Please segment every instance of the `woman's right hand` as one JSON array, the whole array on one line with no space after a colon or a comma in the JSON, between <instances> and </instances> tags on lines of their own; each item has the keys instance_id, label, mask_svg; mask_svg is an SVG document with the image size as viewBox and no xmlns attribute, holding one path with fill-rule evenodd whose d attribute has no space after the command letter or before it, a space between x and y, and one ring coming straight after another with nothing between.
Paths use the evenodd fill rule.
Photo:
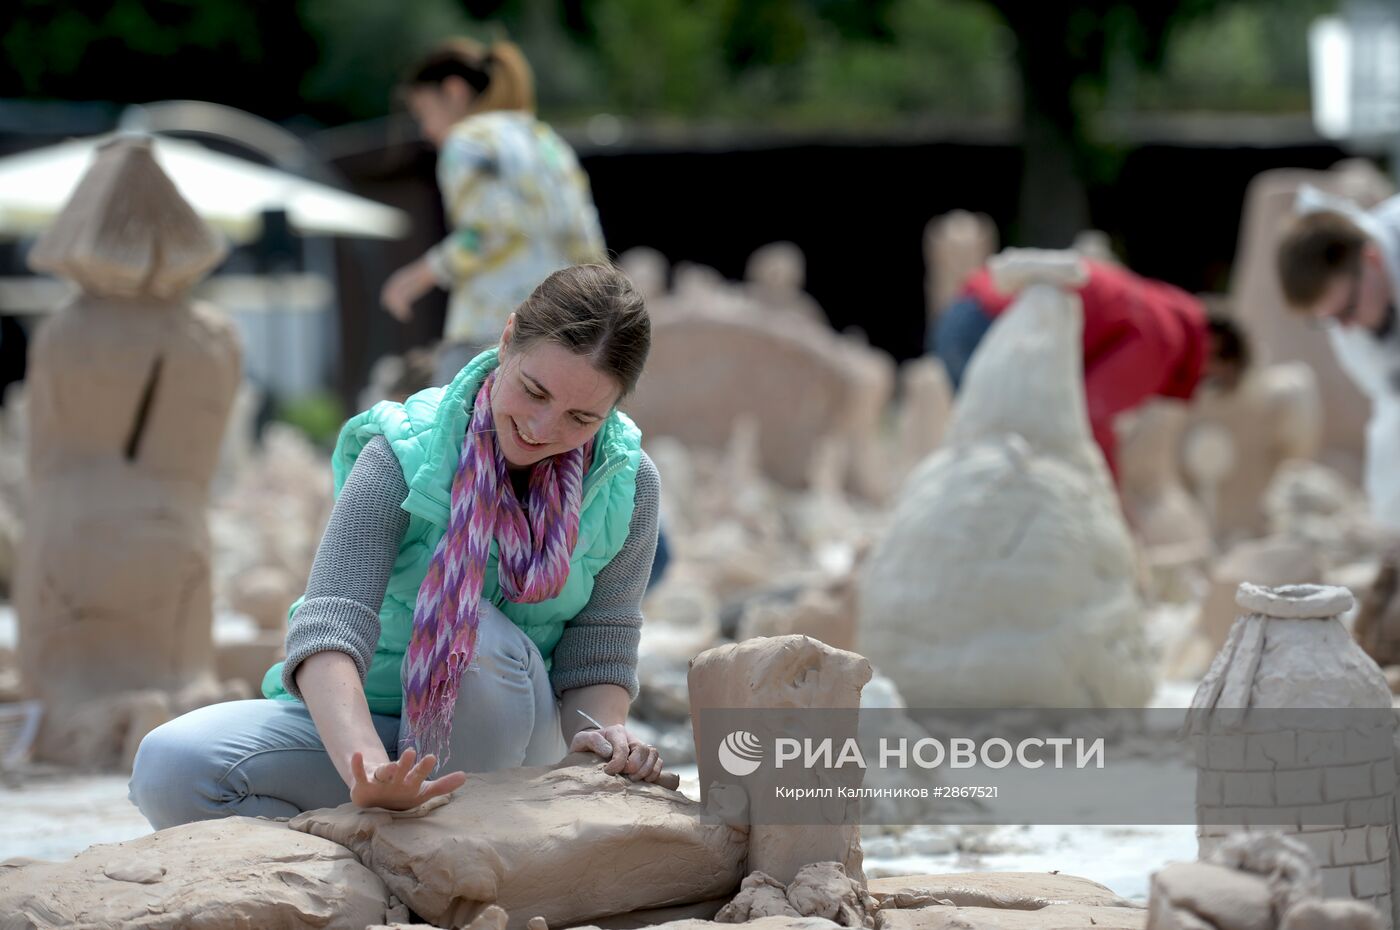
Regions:
<instances>
[{"instance_id":1,"label":"woman's right hand","mask_svg":"<svg viewBox=\"0 0 1400 930\"><path fill-rule=\"evenodd\" d=\"M407 747L397 761L374 764L367 770L362 752L355 752L351 758L351 770L353 781L351 788L351 800L357 805L365 808L376 807L391 810L408 810L434 797L448 794L464 784L467 778L464 772L455 772L434 780L427 779L437 761L431 753L415 763L416 751Z\"/></svg>"}]
</instances>

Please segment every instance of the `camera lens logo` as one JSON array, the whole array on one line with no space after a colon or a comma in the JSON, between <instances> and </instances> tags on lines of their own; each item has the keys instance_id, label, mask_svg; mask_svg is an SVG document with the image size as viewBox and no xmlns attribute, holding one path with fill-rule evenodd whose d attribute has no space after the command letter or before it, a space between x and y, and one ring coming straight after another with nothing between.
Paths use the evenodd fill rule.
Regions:
<instances>
[{"instance_id":1,"label":"camera lens logo","mask_svg":"<svg viewBox=\"0 0 1400 930\"><path fill-rule=\"evenodd\" d=\"M751 774L758 769L764 757L760 739L750 732L739 730L730 733L721 743L718 750L718 758L723 769L731 775L738 777L743 777Z\"/></svg>"}]
</instances>

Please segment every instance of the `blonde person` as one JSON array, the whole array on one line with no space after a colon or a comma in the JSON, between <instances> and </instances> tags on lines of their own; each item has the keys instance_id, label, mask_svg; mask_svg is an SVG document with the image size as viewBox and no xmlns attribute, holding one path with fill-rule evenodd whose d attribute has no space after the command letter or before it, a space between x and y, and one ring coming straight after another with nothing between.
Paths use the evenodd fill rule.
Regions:
<instances>
[{"instance_id":1,"label":"blonde person","mask_svg":"<svg viewBox=\"0 0 1400 930\"><path fill-rule=\"evenodd\" d=\"M436 287L448 289L451 295L435 383L447 383L467 361L496 340L509 313L550 273L567 265L599 261L605 256L603 238L587 180L574 152L551 128L534 116L533 76L518 47L505 41L486 47L467 40L452 40L422 60L410 73L404 85L407 104L425 137L439 150L437 174L450 232L442 242L389 278L380 297L385 308L399 320L409 320L414 303Z\"/></svg>"},{"instance_id":2,"label":"blonde person","mask_svg":"<svg viewBox=\"0 0 1400 930\"><path fill-rule=\"evenodd\" d=\"M551 274L507 320L495 346L470 361L446 388L428 388L401 404L385 401L346 423L333 456L337 499L302 598L291 607L286 657L263 680L264 699L223 703L194 711L151 732L138 748L130 797L155 828L230 815L278 817L352 801L362 806L404 810L462 785L466 773L557 762L567 751L594 752L612 773L654 782L663 772L658 751L630 734L625 721L635 693L641 602L656 545L659 478L641 447L639 431L615 406L635 386L650 348L650 325L642 299L620 271L597 265L572 267Z\"/></svg>"}]
</instances>

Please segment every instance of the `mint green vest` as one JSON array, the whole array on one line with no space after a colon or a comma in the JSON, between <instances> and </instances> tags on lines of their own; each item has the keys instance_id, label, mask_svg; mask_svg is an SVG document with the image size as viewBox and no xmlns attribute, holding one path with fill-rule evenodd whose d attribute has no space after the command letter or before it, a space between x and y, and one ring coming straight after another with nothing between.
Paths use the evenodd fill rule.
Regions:
<instances>
[{"instance_id":1,"label":"mint green vest","mask_svg":"<svg viewBox=\"0 0 1400 930\"><path fill-rule=\"evenodd\" d=\"M410 491L401 506L410 516L379 614L381 634L364 684L371 713L399 715L402 707L401 664L411 636L413 607L434 551L446 528L450 507L450 490L477 391L489 372L498 366L496 348L475 357L446 388L431 388L415 394L404 403L383 402L349 420L342 429L332 461L337 497L363 447L374 437L384 435L400 462ZM568 580L557 598L534 604L519 604L506 600L498 583L498 547L493 541L481 596L495 605L533 640L548 665L566 624L585 607L591 595L596 574L616 556L628 537L635 496L635 479L641 453L640 430L623 414L614 410L597 433L593 462L584 480L578 539L572 555ZM282 662L268 670L262 684L263 695L270 699L295 700L281 685ZM300 598L289 610L289 622L302 602Z\"/></svg>"}]
</instances>

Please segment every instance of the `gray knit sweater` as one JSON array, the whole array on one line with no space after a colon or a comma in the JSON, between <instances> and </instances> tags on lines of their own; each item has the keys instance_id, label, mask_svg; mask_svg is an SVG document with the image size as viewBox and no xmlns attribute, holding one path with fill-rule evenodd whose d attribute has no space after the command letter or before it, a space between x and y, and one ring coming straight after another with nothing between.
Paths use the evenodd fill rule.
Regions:
<instances>
[{"instance_id":1,"label":"gray knit sweater","mask_svg":"<svg viewBox=\"0 0 1400 930\"><path fill-rule=\"evenodd\" d=\"M319 651L340 651L352 657L363 681L380 635L379 612L409 516L400 506L409 492L401 467L386 440L377 436L364 447L344 484L315 557L304 600L289 625L282 681L287 692L300 699L294 675L301 662ZM642 619L640 604L647 585L657 543L660 482L654 463L643 452L637 473L635 505L627 539L615 558L598 572L588 605L567 624L553 655L551 678L555 693L601 683L617 684L637 696L637 651Z\"/></svg>"}]
</instances>

